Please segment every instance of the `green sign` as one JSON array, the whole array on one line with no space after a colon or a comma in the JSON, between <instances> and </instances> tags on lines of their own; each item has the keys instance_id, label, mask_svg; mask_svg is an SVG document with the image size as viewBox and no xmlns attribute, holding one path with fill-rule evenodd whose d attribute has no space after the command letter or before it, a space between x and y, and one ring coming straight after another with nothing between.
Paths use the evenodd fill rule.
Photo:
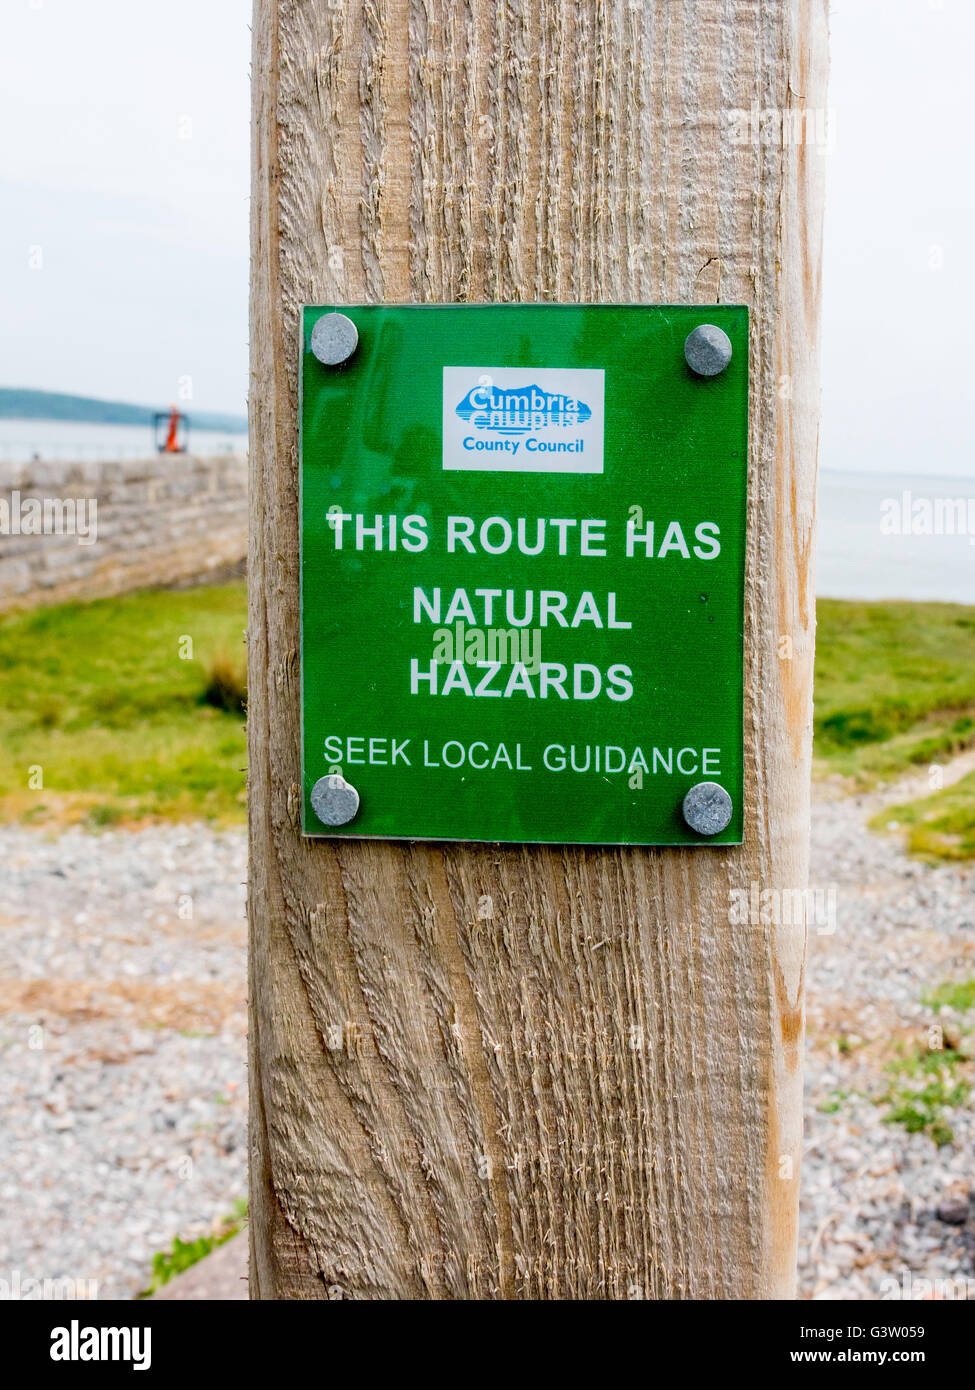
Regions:
<instances>
[{"instance_id":1,"label":"green sign","mask_svg":"<svg viewBox=\"0 0 975 1390\"><path fill-rule=\"evenodd\" d=\"M340 306L312 339L315 325L336 307L303 310L301 437L301 624L303 826L304 834L483 841L675 845L741 842L743 818L743 589L746 508L748 312L738 306ZM683 800L701 782L731 809L724 829L694 829Z\"/></svg>"}]
</instances>

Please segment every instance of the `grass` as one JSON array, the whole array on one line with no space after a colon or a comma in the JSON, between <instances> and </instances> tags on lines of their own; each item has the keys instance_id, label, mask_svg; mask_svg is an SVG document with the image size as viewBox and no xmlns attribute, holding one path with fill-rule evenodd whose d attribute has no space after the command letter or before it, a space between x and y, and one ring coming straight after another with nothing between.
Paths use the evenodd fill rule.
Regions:
<instances>
[{"instance_id":1,"label":"grass","mask_svg":"<svg viewBox=\"0 0 975 1390\"><path fill-rule=\"evenodd\" d=\"M815 697L814 769L818 775L840 774L858 789L869 789L913 770L944 764L955 754L975 746L975 608L952 604L870 603L822 600L817 605L818 622ZM880 812L870 824L879 831L893 826L904 833L907 850L929 860L966 860L975 858L975 772L950 786Z\"/></svg>"},{"instance_id":2,"label":"grass","mask_svg":"<svg viewBox=\"0 0 975 1390\"><path fill-rule=\"evenodd\" d=\"M156 819L200 818L228 824L243 821L245 744L242 714L246 698L242 634L246 619L245 585L239 583L181 591L148 591L85 604L75 603L0 616L0 735L6 756L0 766L0 819L44 824L82 821L91 828ZM817 775L841 775L853 788L866 789L975 745L975 609L952 604L873 603L821 600L818 605L814 754ZM975 858L975 774L934 795L884 813L878 821L905 826L911 850L934 858Z\"/></svg>"},{"instance_id":3,"label":"grass","mask_svg":"<svg viewBox=\"0 0 975 1390\"><path fill-rule=\"evenodd\" d=\"M817 1105L817 1109L820 1113L827 1114L837 1113L845 1102L851 1098L854 1093L843 1088L832 1088L828 1096Z\"/></svg>"},{"instance_id":4,"label":"grass","mask_svg":"<svg viewBox=\"0 0 975 1390\"><path fill-rule=\"evenodd\" d=\"M219 652L210 662L203 694L203 701L207 704L230 713L242 715L246 712L246 671L243 666L235 665L226 652Z\"/></svg>"},{"instance_id":5,"label":"grass","mask_svg":"<svg viewBox=\"0 0 975 1390\"><path fill-rule=\"evenodd\" d=\"M888 1123L901 1124L911 1133L925 1133L939 1146L953 1142L954 1136L947 1113L965 1104L971 1093L971 1067L970 1030L963 1023L957 1037L950 1040L943 1034L944 1047L938 1048L924 1047L916 1044L906 1049L902 1044L898 1048L899 1055L885 1068L893 1081L878 1103L887 1103L890 1108L884 1118ZM945 981L922 996L922 1002L937 1015L943 1008L965 1016L975 1009L975 979Z\"/></svg>"},{"instance_id":6,"label":"grass","mask_svg":"<svg viewBox=\"0 0 975 1390\"><path fill-rule=\"evenodd\" d=\"M869 825L876 830L884 830L894 826L905 831L907 848L912 853L928 860L968 860L975 857L975 773L970 773L951 786L926 797L887 808L873 817Z\"/></svg>"},{"instance_id":7,"label":"grass","mask_svg":"<svg viewBox=\"0 0 975 1390\"><path fill-rule=\"evenodd\" d=\"M934 1052L916 1046L888 1064L886 1070L893 1079L890 1089L880 1098L880 1103L889 1103L890 1109L883 1119L892 1124L900 1124L911 1133L926 1133L938 1147L953 1142L954 1134L945 1112L964 1104L971 1090L967 1077L958 1074L972 1059L952 1048Z\"/></svg>"},{"instance_id":8,"label":"grass","mask_svg":"<svg viewBox=\"0 0 975 1390\"><path fill-rule=\"evenodd\" d=\"M0 738L6 755L0 763L0 818L38 824L78 822L94 827L156 819L205 818L221 824L244 819L245 738L238 697L242 686L245 587L237 584L180 591L147 591L84 604L73 603L0 616ZM215 703L215 676L219 676L221 699ZM240 653L236 667L226 656L227 651Z\"/></svg>"},{"instance_id":9,"label":"grass","mask_svg":"<svg viewBox=\"0 0 975 1390\"><path fill-rule=\"evenodd\" d=\"M153 1255L150 1284L136 1296L140 1299L149 1298L178 1274L182 1273L240 1232L247 1219L247 1201L237 1201L233 1213L225 1219L213 1234L205 1235L187 1243L176 1236L170 1249Z\"/></svg>"},{"instance_id":10,"label":"grass","mask_svg":"<svg viewBox=\"0 0 975 1390\"><path fill-rule=\"evenodd\" d=\"M818 629L815 680L815 757L818 771L840 773L864 789L975 745L975 608L951 604L891 602L873 603L821 600L817 604Z\"/></svg>"},{"instance_id":11,"label":"grass","mask_svg":"<svg viewBox=\"0 0 975 1390\"><path fill-rule=\"evenodd\" d=\"M923 1002L938 1014L945 1007L957 1013L966 1013L975 1009L975 978L961 981L951 981L945 982L923 997Z\"/></svg>"}]
</instances>

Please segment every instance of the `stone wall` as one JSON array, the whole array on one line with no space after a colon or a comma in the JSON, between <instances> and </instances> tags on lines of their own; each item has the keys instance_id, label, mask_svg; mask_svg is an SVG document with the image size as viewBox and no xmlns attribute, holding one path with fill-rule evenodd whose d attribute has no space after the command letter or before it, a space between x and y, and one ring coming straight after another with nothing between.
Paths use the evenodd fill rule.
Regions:
<instances>
[{"instance_id":1,"label":"stone wall","mask_svg":"<svg viewBox=\"0 0 975 1390\"><path fill-rule=\"evenodd\" d=\"M241 565L246 555L247 532L246 459L233 456L160 455L140 461L92 463L38 462L27 464L0 464L0 609L108 595L146 586L175 584L219 576ZM92 540L81 535L93 518Z\"/></svg>"}]
</instances>

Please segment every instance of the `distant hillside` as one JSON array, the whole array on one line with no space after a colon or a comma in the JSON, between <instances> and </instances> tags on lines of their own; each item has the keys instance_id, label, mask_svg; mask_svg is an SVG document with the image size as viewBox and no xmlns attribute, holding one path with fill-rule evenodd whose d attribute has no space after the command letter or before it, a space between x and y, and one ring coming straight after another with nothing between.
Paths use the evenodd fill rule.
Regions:
<instances>
[{"instance_id":1,"label":"distant hillside","mask_svg":"<svg viewBox=\"0 0 975 1390\"><path fill-rule=\"evenodd\" d=\"M0 419L22 419L128 425L149 425L157 408L23 388L0 388ZM247 429L246 417L242 416L186 410L190 425L198 429L237 433Z\"/></svg>"}]
</instances>

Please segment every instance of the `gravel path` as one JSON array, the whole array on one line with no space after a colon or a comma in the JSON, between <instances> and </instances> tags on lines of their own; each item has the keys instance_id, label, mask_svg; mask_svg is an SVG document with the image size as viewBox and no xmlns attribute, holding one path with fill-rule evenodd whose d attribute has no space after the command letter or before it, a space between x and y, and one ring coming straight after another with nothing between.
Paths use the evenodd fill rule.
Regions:
<instances>
[{"instance_id":1,"label":"gravel path","mask_svg":"<svg viewBox=\"0 0 975 1390\"><path fill-rule=\"evenodd\" d=\"M246 1194L245 836L183 826L90 836L74 830L55 838L12 827L0 830L0 1117L0 1279L73 1280L82 1297L96 1282L98 1298L128 1298L147 1284L154 1252L170 1248L175 1234L185 1238L208 1231Z\"/></svg>"},{"instance_id":2,"label":"gravel path","mask_svg":"<svg viewBox=\"0 0 975 1390\"><path fill-rule=\"evenodd\" d=\"M801 1187L800 1294L807 1297L858 1299L975 1296L975 1210L968 1201L975 1184L975 1102L943 1112L955 1140L939 1147L924 1133L909 1134L902 1125L885 1121L890 1105L878 1102L893 1082L886 1068L901 1055L959 1042L975 1020L925 1006L921 996L947 981L975 979L975 874L971 866L928 866L905 856L899 835L867 832L865 822L883 806L929 790L904 783L873 797L814 801L810 885L821 892L819 904L835 903L835 931L811 928L807 994L806 1135ZM975 1081L971 1064L956 1068L954 1078ZM829 911L821 913L821 926L829 927Z\"/></svg>"},{"instance_id":3,"label":"gravel path","mask_svg":"<svg viewBox=\"0 0 975 1390\"><path fill-rule=\"evenodd\" d=\"M194 826L54 837L19 828L0 828L0 1115L0 1279L74 1280L78 1293L125 1299L146 1285L154 1252L211 1229L246 1191L244 836ZM807 1129L802 1184L800 1291L804 1297L876 1298L906 1292L956 1294L963 1279L975 1298L975 1212L968 1201L975 1174L975 1107L971 1101L945 1115L956 1137L943 1147L884 1120L885 1067L901 1048L926 1047L932 1023L942 1025L949 1045L964 1022L924 1006L921 995L946 980L975 978L975 875L970 867L926 867L904 857L897 836L872 836L863 825L883 799L818 799L814 807L811 885L820 892L820 924L810 932Z\"/></svg>"}]
</instances>

